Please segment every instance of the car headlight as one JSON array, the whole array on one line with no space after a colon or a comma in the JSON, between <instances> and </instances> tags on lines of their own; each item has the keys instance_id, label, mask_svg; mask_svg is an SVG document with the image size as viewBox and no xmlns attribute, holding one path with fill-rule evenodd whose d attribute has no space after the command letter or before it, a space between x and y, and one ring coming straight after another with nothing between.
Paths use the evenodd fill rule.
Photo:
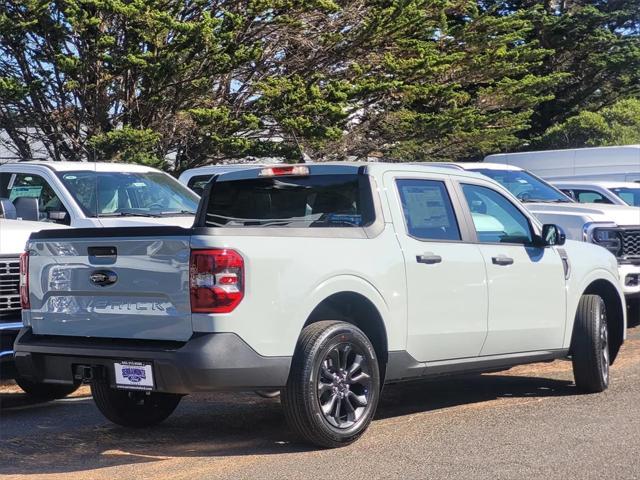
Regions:
<instances>
[{"instance_id":1,"label":"car headlight","mask_svg":"<svg viewBox=\"0 0 640 480\"><path fill-rule=\"evenodd\" d=\"M614 256L619 257L622 252L622 239L619 228L616 226L600 226L596 224L585 226L585 240L587 241L603 247L610 251Z\"/></svg>"}]
</instances>

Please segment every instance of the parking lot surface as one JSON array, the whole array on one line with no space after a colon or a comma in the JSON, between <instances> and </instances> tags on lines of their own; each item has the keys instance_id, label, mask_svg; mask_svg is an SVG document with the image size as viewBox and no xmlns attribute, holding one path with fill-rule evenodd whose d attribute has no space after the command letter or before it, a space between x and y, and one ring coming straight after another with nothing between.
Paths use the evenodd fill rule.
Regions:
<instances>
[{"instance_id":1,"label":"parking lot surface","mask_svg":"<svg viewBox=\"0 0 640 480\"><path fill-rule=\"evenodd\" d=\"M0 476L4 478L134 479L159 478L255 479L342 478L356 479L393 478L540 478L625 479L640 478L640 400L640 327L634 326L628 330L629 338L612 370L612 385L604 394L582 395L573 386L570 362L562 361L518 367L499 373L434 380L386 387L374 423L361 440L345 449L319 450L298 443L286 426L278 399L263 399L251 393L212 394L187 397L165 423L148 430L130 430L110 424L99 414L85 386L71 398L34 405L11 383L0 386ZM638 323L638 312L632 312L631 322Z\"/></svg>"}]
</instances>

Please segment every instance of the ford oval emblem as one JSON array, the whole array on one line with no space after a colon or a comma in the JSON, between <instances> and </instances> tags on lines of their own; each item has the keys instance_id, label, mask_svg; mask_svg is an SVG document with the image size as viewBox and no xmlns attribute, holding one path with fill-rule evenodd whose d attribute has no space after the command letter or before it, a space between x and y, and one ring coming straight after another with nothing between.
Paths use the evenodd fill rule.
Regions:
<instances>
[{"instance_id":1,"label":"ford oval emblem","mask_svg":"<svg viewBox=\"0 0 640 480\"><path fill-rule=\"evenodd\" d=\"M92 273L89 278L92 283L97 286L107 286L112 285L116 283L118 278L116 273L112 271L108 270L100 270Z\"/></svg>"}]
</instances>

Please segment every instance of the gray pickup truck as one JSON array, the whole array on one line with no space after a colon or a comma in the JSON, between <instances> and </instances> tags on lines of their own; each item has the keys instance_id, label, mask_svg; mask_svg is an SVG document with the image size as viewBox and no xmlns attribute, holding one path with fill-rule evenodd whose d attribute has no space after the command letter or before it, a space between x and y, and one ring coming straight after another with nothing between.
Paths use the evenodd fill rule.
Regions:
<instances>
[{"instance_id":1,"label":"gray pickup truck","mask_svg":"<svg viewBox=\"0 0 640 480\"><path fill-rule=\"evenodd\" d=\"M356 441L374 416L382 384L436 375L504 369L517 364L566 358L572 359L577 388L596 393L608 388L609 369L626 335L626 316L615 256L605 249L588 243L566 241L556 225L542 225L506 189L484 176L448 168L382 164L313 164L255 168L214 176L205 188L194 227L106 228L40 232L31 236L23 262L21 291L24 326L15 344L16 365L24 377L50 384L90 382L96 404L105 416L118 424L141 427L158 423L171 414L184 394L216 390L282 390L281 398L289 424L306 440L328 448Z\"/></svg>"}]
</instances>

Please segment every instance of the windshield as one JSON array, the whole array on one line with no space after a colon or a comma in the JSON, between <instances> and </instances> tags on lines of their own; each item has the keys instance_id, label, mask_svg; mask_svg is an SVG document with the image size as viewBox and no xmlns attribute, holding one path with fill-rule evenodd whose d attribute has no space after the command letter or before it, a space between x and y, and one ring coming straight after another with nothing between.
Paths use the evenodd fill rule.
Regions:
<instances>
[{"instance_id":1,"label":"windshield","mask_svg":"<svg viewBox=\"0 0 640 480\"><path fill-rule=\"evenodd\" d=\"M477 172L489 177L502 185L507 189L522 202L563 203L573 202L571 199L542 180L525 171L515 170L481 169L472 169L471 171Z\"/></svg>"},{"instance_id":2,"label":"windshield","mask_svg":"<svg viewBox=\"0 0 640 480\"><path fill-rule=\"evenodd\" d=\"M172 177L162 172L111 172L71 171L58 174L64 184L88 217L133 216L152 216L156 217L195 214L199 201L199 197Z\"/></svg>"},{"instance_id":3,"label":"windshield","mask_svg":"<svg viewBox=\"0 0 640 480\"><path fill-rule=\"evenodd\" d=\"M631 187L611 188L611 191L615 193L619 197L626 203L631 206L640 207L640 186L636 187Z\"/></svg>"},{"instance_id":4,"label":"windshield","mask_svg":"<svg viewBox=\"0 0 640 480\"><path fill-rule=\"evenodd\" d=\"M360 227L369 225L374 219L371 191L367 178L361 175L341 174L295 177L263 178L215 182L211 191L208 203L206 225L212 227L296 227L300 228L319 227Z\"/></svg>"}]
</instances>

